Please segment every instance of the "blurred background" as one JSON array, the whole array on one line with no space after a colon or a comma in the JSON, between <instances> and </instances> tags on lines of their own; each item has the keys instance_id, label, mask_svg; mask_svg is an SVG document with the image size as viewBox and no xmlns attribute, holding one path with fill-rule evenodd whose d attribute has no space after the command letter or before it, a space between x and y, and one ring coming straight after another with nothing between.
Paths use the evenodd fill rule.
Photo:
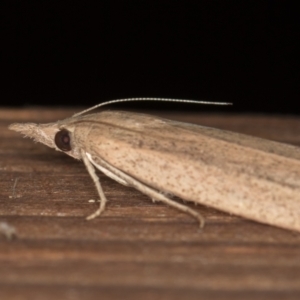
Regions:
<instances>
[{"instance_id":1,"label":"blurred background","mask_svg":"<svg viewBox=\"0 0 300 300\"><path fill-rule=\"evenodd\" d=\"M219 109L230 112L250 112L270 114L299 114L299 52L296 46L299 42L299 11L294 1L212 1L175 1L135 1L73 1L2 1L1 66L1 106L90 106L107 100L132 97L160 97L232 102L233 106ZM160 103L133 103L132 107L174 110L192 110L203 111L214 109L206 106Z\"/></svg>"}]
</instances>

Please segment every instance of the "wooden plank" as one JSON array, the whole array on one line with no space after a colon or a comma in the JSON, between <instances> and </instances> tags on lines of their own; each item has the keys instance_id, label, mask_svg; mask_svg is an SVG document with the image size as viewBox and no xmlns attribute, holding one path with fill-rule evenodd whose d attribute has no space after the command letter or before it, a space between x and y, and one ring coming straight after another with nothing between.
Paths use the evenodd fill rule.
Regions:
<instances>
[{"instance_id":1,"label":"wooden plank","mask_svg":"<svg viewBox=\"0 0 300 300\"><path fill-rule=\"evenodd\" d=\"M68 109L26 109L22 110L2 109L0 113L0 222L6 222L17 230L17 239L10 241L0 234L0 299L100 299L197 299L201 297L207 299L300 299L300 234L249 221L202 206L197 207L206 218L206 228L200 232L194 219L162 204L152 203L147 197L132 189L124 187L100 174L102 184L109 201L107 209L100 218L87 222L84 218L96 209L97 203L89 203L88 199L97 199L95 188L82 163L31 141L6 129L10 123L16 121L49 122L69 116L75 111ZM156 113L162 116L245 133L299 145L300 120L294 117L275 117L243 115L197 115L193 113Z\"/></svg>"}]
</instances>

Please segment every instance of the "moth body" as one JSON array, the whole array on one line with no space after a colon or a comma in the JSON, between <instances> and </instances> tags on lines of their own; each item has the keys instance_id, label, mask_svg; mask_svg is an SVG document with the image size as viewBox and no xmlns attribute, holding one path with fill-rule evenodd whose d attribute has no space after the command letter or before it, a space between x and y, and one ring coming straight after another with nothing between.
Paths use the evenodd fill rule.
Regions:
<instances>
[{"instance_id":1,"label":"moth body","mask_svg":"<svg viewBox=\"0 0 300 300\"><path fill-rule=\"evenodd\" d=\"M98 214L104 210L106 200L97 186L97 177L92 170L93 166L121 184L134 187L152 198L166 203L192 214L197 217L198 213L182 204L178 204L166 195L171 194L191 202L206 205L233 214L263 223L294 230L300 231L300 150L296 147L227 131L168 120L148 115L121 111L105 111L98 113L74 117L61 121L48 124L14 124L9 127L60 151L63 148L65 153L77 159L83 159L97 187L103 205ZM69 147L62 148L65 141Z\"/></svg>"}]
</instances>

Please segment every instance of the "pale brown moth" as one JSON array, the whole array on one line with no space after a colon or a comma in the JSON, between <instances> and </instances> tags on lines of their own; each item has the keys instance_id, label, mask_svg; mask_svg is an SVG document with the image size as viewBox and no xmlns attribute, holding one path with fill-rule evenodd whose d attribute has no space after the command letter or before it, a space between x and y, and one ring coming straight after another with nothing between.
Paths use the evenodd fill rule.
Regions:
<instances>
[{"instance_id":1,"label":"pale brown moth","mask_svg":"<svg viewBox=\"0 0 300 300\"><path fill-rule=\"evenodd\" d=\"M151 100L213 104L226 104L184 100L140 98L109 101L91 108L64 120L46 124L13 124L8 128L22 133L46 145L83 161L96 186L100 199L100 208L87 219L91 219L101 214L105 210L106 198L94 169L96 168L111 178L124 185L133 187L145 194L155 201L160 201L192 215L200 221L200 226L204 224L203 217L195 210L172 199L169 195L174 195L188 201L205 205L259 222L293 230L300 231L300 151L297 147L250 136L212 128L169 120L144 114L119 111L105 111L85 115L88 111L104 105L118 102Z\"/></svg>"}]
</instances>

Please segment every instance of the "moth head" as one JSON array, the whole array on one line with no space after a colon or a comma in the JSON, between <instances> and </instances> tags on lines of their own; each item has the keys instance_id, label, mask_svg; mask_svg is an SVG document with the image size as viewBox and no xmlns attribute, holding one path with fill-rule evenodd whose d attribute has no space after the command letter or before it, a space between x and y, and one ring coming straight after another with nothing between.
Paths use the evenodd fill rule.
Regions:
<instances>
[{"instance_id":1,"label":"moth head","mask_svg":"<svg viewBox=\"0 0 300 300\"><path fill-rule=\"evenodd\" d=\"M23 134L27 137L34 139L34 141L42 143L46 145L59 151L65 152L67 154L75 158L80 159L81 157L79 150L73 146L72 139L72 131L62 127L59 122L55 123L42 124L28 123L15 123L10 125L9 129L19 132Z\"/></svg>"}]
</instances>

